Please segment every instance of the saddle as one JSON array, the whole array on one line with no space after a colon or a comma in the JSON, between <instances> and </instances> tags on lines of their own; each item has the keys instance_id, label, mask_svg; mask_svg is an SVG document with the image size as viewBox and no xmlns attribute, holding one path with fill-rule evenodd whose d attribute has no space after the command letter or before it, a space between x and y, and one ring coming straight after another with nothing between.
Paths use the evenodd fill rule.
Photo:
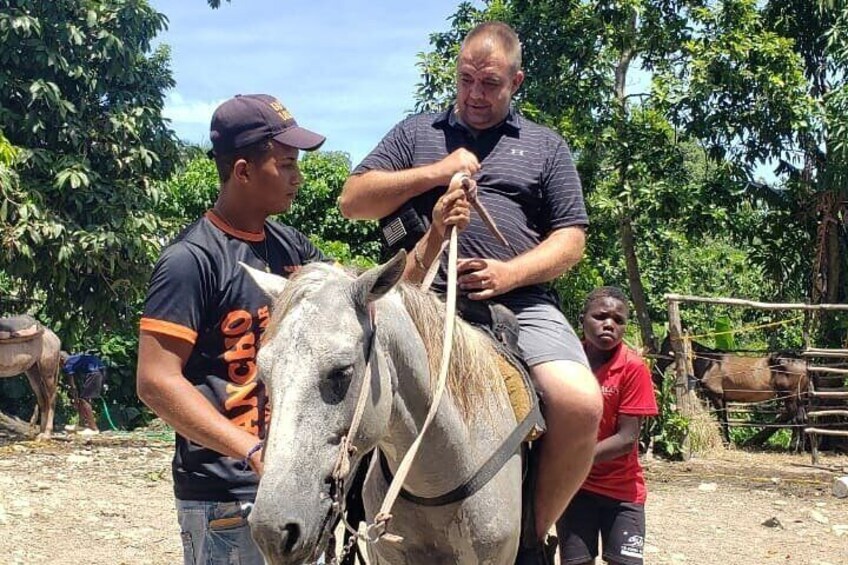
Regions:
<instances>
[{"instance_id":1,"label":"saddle","mask_svg":"<svg viewBox=\"0 0 848 565\"><path fill-rule=\"evenodd\" d=\"M523 422L533 411L538 409L539 398L529 374L529 369L521 358L518 348L519 325L516 317L507 307L496 303L473 301L461 296L458 300L457 310L460 317L488 335L492 340L499 355L498 365L509 395L511 405L517 422ZM539 412L538 422L533 425L524 441L532 441L539 438L544 432L544 421Z\"/></svg>"},{"instance_id":2,"label":"saddle","mask_svg":"<svg viewBox=\"0 0 848 565\"><path fill-rule=\"evenodd\" d=\"M42 334L44 329L35 319L27 315L22 315L6 318L0 318L0 341L7 342L15 342L26 341Z\"/></svg>"},{"instance_id":3,"label":"saddle","mask_svg":"<svg viewBox=\"0 0 848 565\"><path fill-rule=\"evenodd\" d=\"M475 301L460 296L457 306L458 313L464 320L490 335L500 356L498 361L516 418L519 423L531 420L537 420L522 442L522 464L524 468L522 484L522 512L520 546L515 565L553 565L557 544L556 537L547 538L543 544L539 543L535 526L535 512L534 497L538 465L538 448L534 449L532 441L537 439L545 432L545 424L540 409L542 398L530 379L529 369L520 356L518 345L519 325L516 317L509 309L500 304Z\"/></svg>"}]
</instances>

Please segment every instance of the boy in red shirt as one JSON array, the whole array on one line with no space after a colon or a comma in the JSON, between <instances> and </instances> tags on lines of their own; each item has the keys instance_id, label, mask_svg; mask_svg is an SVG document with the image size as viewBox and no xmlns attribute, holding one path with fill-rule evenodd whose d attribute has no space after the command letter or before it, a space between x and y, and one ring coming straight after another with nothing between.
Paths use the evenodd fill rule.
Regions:
<instances>
[{"instance_id":1,"label":"boy in red shirt","mask_svg":"<svg viewBox=\"0 0 848 565\"><path fill-rule=\"evenodd\" d=\"M589 293L581 315L584 337L583 345L592 369L602 390L604 406L592 468L588 477L556 525L560 543L561 562L568 565L592 564L598 554L598 539L600 534L603 550L602 557L608 564L642 565L645 530L644 503L647 495L642 469L638 460L637 446L642 418L657 415L657 407L649 370L639 355L621 342L629 316L628 299L617 287L601 287Z\"/></svg>"}]
</instances>

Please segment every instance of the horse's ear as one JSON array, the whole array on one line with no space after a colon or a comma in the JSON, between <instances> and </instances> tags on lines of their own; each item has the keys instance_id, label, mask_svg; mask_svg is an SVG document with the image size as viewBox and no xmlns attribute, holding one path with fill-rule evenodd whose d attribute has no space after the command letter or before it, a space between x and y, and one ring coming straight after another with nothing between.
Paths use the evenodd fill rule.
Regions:
<instances>
[{"instance_id":1,"label":"horse's ear","mask_svg":"<svg viewBox=\"0 0 848 565\"><path fill-rule=\"evenodd\" d=\"M284 277L268 273L263 272L249 266L243 262L239 262L239 265L246 270L249 275L260 288L263 292L275 301L285 288L287 281Z\"/></svg>"},{"instance_id":2,"label":"horse's ear","mask_svg":"<svg viewBox=\"0 0 848 565\"><path fill-rule=\"evenodd\" d=\"M380 298L390 291L401 279L406 266L406 252L402 249L392 259L365 272L354 281L352 294L356 305L364 308L370 303Z\"/></svg>"}]
</instances>

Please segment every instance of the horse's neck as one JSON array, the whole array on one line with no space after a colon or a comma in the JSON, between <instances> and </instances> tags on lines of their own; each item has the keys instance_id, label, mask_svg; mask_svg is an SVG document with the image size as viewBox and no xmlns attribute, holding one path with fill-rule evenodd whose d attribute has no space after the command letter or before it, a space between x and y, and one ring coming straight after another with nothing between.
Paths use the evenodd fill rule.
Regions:
<instances>
[{"instance_id":1,"label":"horse's neck","mask_svg":"<svg viewBox=\"0 0 848 565\"><path fill-rule=\"evenodd\" d=\"M494 451L514 424L513 416L499 413L494 401L490 417L485 420L492 424L482 431L467 424L447 390L442 398L438 411L423 440L411 470L404 483L405 488L420 496L437 496L453 488L471 475L488 455ZM393 381L393 403L388 432L379 444L393 472L420 432L429 410L432 396L428 359L422 343L406 312L392 320L393 328L388 332L385 345Z\"/></svg>"}]
</instances>

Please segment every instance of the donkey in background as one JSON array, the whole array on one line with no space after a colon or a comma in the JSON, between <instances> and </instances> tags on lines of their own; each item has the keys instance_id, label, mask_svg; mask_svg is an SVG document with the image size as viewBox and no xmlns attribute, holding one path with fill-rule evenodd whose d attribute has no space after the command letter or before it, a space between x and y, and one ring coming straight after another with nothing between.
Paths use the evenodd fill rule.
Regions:
<instances>
[{"instance_id":1,"label":"donkey in background","mask_svg":"<svg viewBox=\"0 0 848 565\"><path fill-rule=\"evenodd\" d=\"M809 383L805 361L780 353L773 353L767 356L739 356L713 349L691 340L693 355L692 366L694 374L689 376L698 383L720 418L724 440L730 442L727 409L727 401L756 403L778 398L783 401L783 414L780 419L794 423L803 423L806 419L802 395L808 391ZM654 382L661 385L666 368L675 361L670 336L666 336L661 346L653 372Z\"/></svg>"},{"instance_id":2,"label":"donkey in background","mask_svg":"<svg viewBox=\"0 0 848 565\"><path fill-rule=\"evenodd\" d=\"M58 386L61 344L59 338L49 329L44 327L29 316L17 316L10 318L0 318L0 378L16 376L25 373L35 394L40 422L38 439L50 439L53 430L54 410Z\"/></svg>"}]
</instances>

